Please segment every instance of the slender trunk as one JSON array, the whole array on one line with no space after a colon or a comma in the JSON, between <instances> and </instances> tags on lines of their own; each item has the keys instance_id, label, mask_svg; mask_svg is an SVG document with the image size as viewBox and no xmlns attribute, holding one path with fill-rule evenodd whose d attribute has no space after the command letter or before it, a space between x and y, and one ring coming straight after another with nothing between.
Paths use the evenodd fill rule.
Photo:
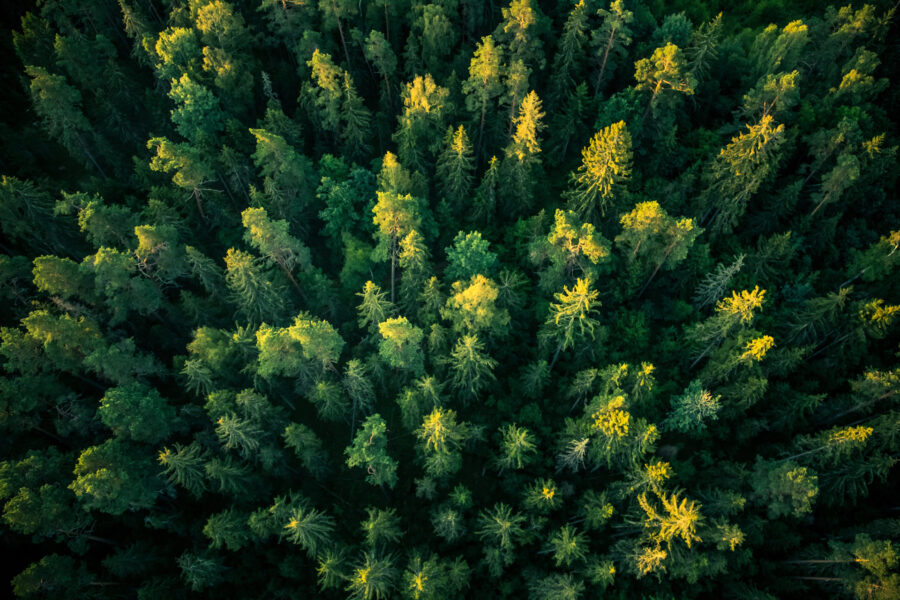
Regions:
<instances>
[{"instance_id":1,"label":"slender trunk","mask_svg":"<svg viewBox=\"0 0 900 600\"><path fill-rule=\"evenodd\" d=\"M642 118L642 122L645 121L650 111L654 101L661 87L662 80L660 80L654 89L653 93L649 102L643 114Z\"/></svg>"},{"instance_id":2,"label":"slender trunk","mask_svg":"<svg viewBox=\"0 0 900 600\"><path fill-rule=\"evenodd\" d=\"M95 158L88 148L88 147L83 139L80 134L76 133L76 137L83 151L104 179L108 179L108 177Z\"/></svg>"},{"instance_id":3,"label":"slender trunk","mask_svg":"<svg viewBox=\"0 0 900 600\"><path fill-rule=\"evenodd\" d=\"M703 351L693 362L690 366L688 370L692 370L706 355L713 347L716 342L715 340L709 344Z\"/></svg>"},{"instance_id":4,"label":"slender trunk","mask_svg":"<svg viewBox=\"0 0 900 600\"><path fill-rule=\"evenodd\" d=\"M224 190L233 204L236 204L235 199L231 192L229 187L225 181L221 174L217 173L216 175Z\"/></svg>"},{"instance_id":5,"label":"slender trunk","mask_svg":"<svg viewBox=\"0 0 900 600\"><path fill-rule=\"evenodd\" d=\"M810 218L814 216L819 210L827 201L828 200L828 196L827 195L823 197L823 198L813 210L809 215Z\"/></svg>"},{"instance_id":6,"label":"slender trunk","mask_svg":"<svg viewBox=\"0 0 900 600\"><path fill-rule=\"evenodd\" d=\"M103 392L105 392L107 388L99 383L93 380L83 376L75 374L73 376L87 384Z\"/></svg>"},{"instance_id":7,"label":"slender trunk","mask_svg":"<svg viewBox=\"0 0 900 600\"><path fill-rule=\"evenodd\" d=\"M785 564L835 564L840 563L863 562L867 562L867 559L843 560L832 560L820 559L818 560L812 559L808 560L786 560L781 562Z\"/></svg>"},{"instance_id":8,"label":"slender trunk","mask_svg":"<svg viewBox=\"0 0 900 600\"><path fill-rule=\"evenodd\" d=\"M516 110L518 106L518 98L513 97L510 107L509 118L508 137L511 138L513 130L515 115Z\"/></svg>"},{"instance_id":9,"label":"slender trunk","mask_svg":"<svg viewBox=\"0 0 900 600\"><path fill-rule=\"evenodd\" d=\"M634 249L632 255L632 259L636 258L638 252L641 245L644 239L640 239L642 240L639 240Z\"/></svg>"},{"instance_id":10,"label":"slender trunk","mask_svg":"<svg viewBox=\"0 0 900 600\"><path fill-rule=\"evenodd\" d=\"M279 266L288 278L291 283L298 293L303 301L308 304L308 300L299 284L293 275L284 263L280 261L278 261Z\"/></svg>"},{"instance_id":11,"label":"slender trunk","mask_svg":"<svg viewBox=\"0 0 900 600\"><path fill-rule=\"evenodd\" d=\"M595 99L599 92L600 88L607 63L608 57L614 42L614 37L616 29L615 26L611 31L601 65L600 71L595 82Z\"/></svg>"},{"instance_id":12,"label":"slender trunk","mask_svg":"<svg viewBox=\"0 0 900 600\"><path fill-rule=\"evenodd\" d=\"M857 405L836 415L823 424L831 424L837 421L842 417L854 412L870 406L885 399L898 393L899 392L892 391L866 402Z\"/></svg>"},{"instance_id":13,"label":"slender trunk","mask_svg":"<svg viewBox=\"0 0 900 600\"><path fill-rule=\"evenodd\" d=\"M636 298L640 298L643 293L652 281L659 271L662 265L663 265L673 249L674 249L674 242L667 249L663 258L659 262L650 277L638 293Z\"/></svg>"},{"instance_id":14,"label":"slender trunk","mask_svg":"<svg viewBox=\"0 0 900 600\"><path fill-rule=\"evenodd\" d=\"M36 426L31 428L44 434L58 442L62 442L62 438L40 427Z\"/></svg>"},{"instance_id":15,"label":"slender trunk","mask_svg":"<svg viewBox=\"0 0 900 600\"><path fill-rule=\"evenodd\" d=\"M487 101L483 99L482 106L481 115L478 138L476 148L476 158L480 157L481 155L483 140L483 134L485 122L486 112L486 107Z\"/></svg>"},{"instance_id":16,"label":"slender trunk","mask_svg":"<svg viewBox=\"0 0 900 600\"><path fill-rule=\"evenodd\" d=\"M337 18L338 30L342 45L343 51L344 52L348 71L351 69L351 63L341 22L341 18Z\"/></svg>"},{"instance_id":17,"label":"slender trunk","mask_svg":"<svg viewBox=\"0 0 900 600\"><path fill-rule=\"evenodd\" d=\"M396 237L392 238L391 259L391 303L393 304L395 301L395 278L396 256Z\"/></svg>"},{"instance_id":18,"label":"slender trunk","mask_svg":"<svg viewBox=\"0 0 900 600\"><path fill-rule=\"evenodd\" d=\"M199 189L195 187L193 190L193 193L198 211L202 219L206 220L206 216L203 210L200 196Z\"/></svg>"},{"instance_id":19,"label":"slender trunk","mask_svg":"<svg viewBox=\"0 0 900 600\"><path fill-rule=\"evenodd\" d=\"M844 335L823 347L819 350L810 356L807 360L809 360L817 356L826 350L835 345L841 343L852 335L848 333Z\"/></svg>"},{"instance_id":20,"label":"slender trunk","mask_svg":"<svg viewBox=\"0 0 900 600\"><path fill-rule=\"evenodd\" d=\"M152 0L145 0L145 3L148 7L148 11L156 21L160 24L164 22L162 18L159 14Z\"/></svg>"},{"instance_id":21,"label":"slender trunk","mask_svg":"<svg viewBox=\"0 0 900 600\"><path fill-rule=\"evenodd\" d=\"M562 343L560 343L557 347L551 362L548 368L548 370L552 370L552 369L556 362L558 358L562 348Z\"/></svg>"},{"instance_id":22,"label":"slender trunk","mask_svg":"<svg viewBox=\"0 0 900 600\"><path fill-rule=\"evenodd\" d=\"M866 267L850 279L840 284L839 289L841 289L847 286L854 281L864 274L867 270L868 272L869 267Z\"/></svg>"},{"instance_id":23,"label":"slender trunk","mask_svg":"<svg viewBox=\"0 0 900 600\"><path fill-rule=\"evenodd\" d=\"M652 274L639 291L637 295L636 294L636 299L639 299L643 293L655 277L659 271L663 263L664 262L660 262L656 267Z\"/></svg>"},{"instance_id":24,"label":"slender trunk","mask_svg":"<svg viewBox=\"0 0 900 600\"><path fill-rule=\"evenodd\" d=\"M113 546L117 546L120 545L116 541L101 537L92 535L84 534L81 536L89 540Z\"/></svg>"},{"instance_id":25,"label":"slender trunk","mask_svg":"<svg viewBox=\"0 0 900 600\"><path fill-rule=\"evenodd\" d=\"M807 451L801 452L779 460L778 462L783 462L791 460L812 454L826 449L828 446L826 443L826 445L815 448Z\"/></svg>"},{"instance_id":26,"label":"slender trunk","mask_svg":"<svg viewBox=\"0 0 900 600\"><path fill-rule=\"evenodd\" d=\"M393 107L393 104L391 96L390 87L390 83L388 78L386 74L383 77L385 87L385 91L388 107L389 109Z\"/></svg>"},{"instance_id":27,"label":"slender trunk","mask_svg":"<svg viewBox=\"0 0 900 600\"><path fill-rule=\"evenodd\" d=\"M389 17L388 6L387 2L384 3L385 25L385 37L390 45L390 38Z\"/></svg>"}]
</instances>

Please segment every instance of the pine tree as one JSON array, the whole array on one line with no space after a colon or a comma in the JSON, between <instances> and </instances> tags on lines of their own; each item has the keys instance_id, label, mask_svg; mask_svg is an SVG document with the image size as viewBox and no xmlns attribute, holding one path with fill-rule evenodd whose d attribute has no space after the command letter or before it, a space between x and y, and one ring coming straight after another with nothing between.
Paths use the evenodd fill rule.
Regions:
<instances>
[{"instance_id":1,"label":"pine tree","mask_svg":"<svg viewBox=\"0 0 900 600\"><path fill-rule=\"evenodd\" d=\"M539 171L541 163L540 154L541 150L538 136L544 127L543 120L545 114L542 110L542 103L535 92L531 91L522 101L517 116L513 122L515 130L510 143L505 149L505 157L502 164L501 174L501 191L508 205L516 212L520 212L528 208L533 201L535 185L540 175Z\"/></svg>"},{"instance_id":2,"label":"pine tree","mask_svg":"<svg viewBox=\"0 0 900 600\"><path fill-rule=\"evenodd\" d=\"M455 132L449 127L444 138L444 148L437 160L436 171L443 202L447 203L447 209L455 213L464 209L471 188L474 175L474 161L472 147L464 126L460 125Z\"/></svg>"},{"instance_id":3,"label":"pine tree","mask_svg":"<svg viewBox=\"0 0 900 600\"><path fill-rule=\"evenodd\" d=\"M160 451L157 459L170 483L179 485L183 487L196 497L201 496L206 489L207 485L204 468L204 452L201 446L195 441L185 446L175 443L172 449L167 447Z\"/></svg>"},{"instance_id":4,"label":"pine tree","mask_svg":"<svg viewBox=\"0 0 900 600\"><path fill-rule=\"evenodd\" d=\"M421 329L409 323L406 317L385 319L377 326L382 339L379 345L379 354L390 366L401 369L408 370L417 375L421 375L424 369L423 358L420 345L424 335Z\"/></svg>"},{"instance_id":5,"label":"pine tree","mask_svg":"<svg viewBox=\"0 0 900 600\"><path fill-rule=\"evenodd\" d=\"M535 436L526 428L511 423L500 428L500 451L495 460L496 465L502 470L507 469L520 470L534 460L537 449Z\"/></svg>"},{"instance_id":6,"label":"pine tree","mask_svg":"<svg viewBox=\"0 0 900 600\"><path fill-rule=\"evenodd\" d=\"M633 20L633 13L625 8L623 0L613 0L610 5L609 10L600 9L596 12L603 20L600 27L592 35L592 45L597 48L597 54L600 63L597 75L594 81L594 93L595 97L599 94L607 69L613 70L616 65L615 60L625 54L626 48L632 41L632 32L629 26Z\"/></svg>"},{"instance_id":7,"label":"pine tree","mask_svg":"<svg viewBox=\"0 0 900 600\"><path fill-rule=\"evenodd\" d=\"M574 346L577 338L584 337L586 332L593 340L594 328L600 323L592 317L600 303L598 299L599 293L591 288L591 281L579 278L572 288L564 287L562 292L554 295L558 303L550 304L550 314L546 324L551 326L551 334L558 342L550 368L555 364L560 352Z\"/></svg>"},{"instance_id":8,"label":"pine tree","mask_svg":"<svg viewBox=\"0 0 900 600\"><path fill-rule=\"evenodd\" d=\"M483 150L485 125L490 103L499 97L503 90L503 85L501 79L502 47L495 45L492 36L485 36L478 44L469 65L469 78L462 83L462 90L466 97L466 108L472 115L473 119L478 121L478 137L476 141L476 152L480 155Z\"/></svg>"},{"instance_id":9,"label":"pine tree","mask_svg":"<svg viewBox=\"0 0 900 600\"><path fill-rule=\"evenodd\" d=\"M662 102L671 107L677 97L668 91L693 95L697 84L693 76L685 70L686 65L681 49L670 43L656 49L650 59L641 59L635 63L635 77L637 81L636 90L651 90L651 96L643 115L644 121L652 109L656 110Z\"/></svg>"},{"instance_id":10,"label":"pine tree","mask_svg":"<svg viewBox=\"0 0 900 600\"><path fill-rule=\"evenodd\" d=\"M255 323L260 323L267 320L278 320L284 312L284 301L281 293L264 272L260 260L247 253L230 248L227 253L225 259L226 268L225 281L229 289L231 301L238 307L238 311L248 320Z\"/></svg>"},{"instance_id":11,"label":"pine tree","mask_svg":"<svg viewBox=\"0 0 900 600\"><path fill-rule=\"evenodd\" d=\"M37 66L28 66L26 72L31 79L30 91L34 107L48 133L59 140L72 153L83 154L101 176L107 177L90 147L89 133L92 129L81 108L82 97L79 91L67 83L64 77L47 72L44 68Z\"/></svg>"},{"instance_id":12,"label":"pine tree","mask_svg":"<svg viewBox=\"0 0 900 600\"><path fill-rule=\"evenodd\" d=\"M584 1L579 0L568 13L553 61L548 98L551 104L558 107L561 100L567 97L575 87L581 65L579 64L587 38L588 19L587 6Z\"/></svg>"},{"instance_id":13,"label":"pine tree","mask_svg":"<svg viewBox=\"0 0 900 600\"><path fill-rule=\"evenodd\" d=\"M779 149L784 141L784 124L775 125L772 116L764 116L757 125L748 126L748 131L732 139L728 145L722 149L707 174L708 185L701 198L706 211L705 220L710 220L713 231L729 231L734 228L745 211L750 199L777 166L779 159Z\"/></svg>"},{"instance_id":14,"label":"pine tree","mask_svg":"<svg viewBox=\"0 0 900 600\"><path fill-rule=\"evenodd\" d=\"M451 112L453 107L449 100L449 90L438 85L429 73L424 76L418 76L404 86L401 92L401 99L403 103L403 111L398 116L398 126L392 137L398 147L398 155L403 163L422 170L431 163L432 157L440 150L442 135L446 127L445 119Z\"/></svg>"},{"instance_id":15,"label":"pine tree","mask_svg":"<svg viewBox=\"0 0 900 600\"><path fill-rule=\"evenodd\" d=\"M395 581L398 576L397 570L393 565L393 560L390 555L378 558L376 554L371 552L366 552L361 560L357 565L348 579L348 583L345 589L353 600L387 600L395 586Z\"/></svg>"},{"instance_id":16,"label":"pine tree","mask_svg":"<svg viewBox=\"0 0 900 600\"><path fill-rule=\"evenodd\" d=\"M361 427L356 433L352 444L345 451L348 467L364 467L367 472L366 481L372 485L393 488L397 482L397 461L391 459L387 452L387 424L377 413L366 418Z\"/></svg>"},{"instance_id":17,"label":"pine tree","mask_svg":"<svg viewBox=\"0 0 900 600\"><path fill-rule=\"evenodd\" d=\"M311 268L308 248L299 240L291 236L288 231L288 223L283 220L271 220L264 208L247 208L241 215L243 224L246 230L245 239L265 257L278 266L287 277L298 292L303 295L301 288L293 274L293 269L297 266L304 270Z\"/></svg>"},{"instance_id":18,"label":"pine tree","mask_svg":"<svg viewBox=\"0 0 900 600\"><path fill-rule=\"evenodd\" d=\"M380 290L381 288L368 280L365 284L362 292L357 294L361 299L360 303L357 309L359 317L358 323L361 328L367 327L372 330L376 328L393 313L393 304L385 298L386 294Z\"/></svg>"},{"instance_id":19,"label":"pine tree","mask_svg":"<svg viewBox=\"0 0 900 600\"><path fill-rule=\"evenodd\" d=\"M616 242L631 251L628 255L631 262L637 260L643 263L643 271L653 268L653 272L638 294L642 293L663 266L670 270L687 257L688 252L695 239L702 233L702 229L696 227L692 219L677 219L670 217L656 201L638 203L632 211L623 215L620 220L623 228L622 233L616 237Z\"/></svg>"},{"instance_id":20,"label":"pine tree","mask_svg":"<svg viewBox=\"0 0 900 600\"><path fill-rule=\"evenodd\" d=\"M577 171L570 175L570 189L566 192L567 204L583 219L591 219L598 211L602 217L623 185L630 177L632 152L631 151L631 137L624 122L620 121L603 129L593 136L588 146L582 149L582 162Z\"/></svg>"},{"instance_id":21,"label":"pine tree","mask_svg":"<svg viewBox=\"0 0 900 600\"><path fill-rule=\"evenodd\" d=\"M402 196L396 193L386 193L378 191L378 200L373 208L374 222L378 227L379 252L391 259L391 303L395 298L395 275L396 265L400 250L399 241L407 236L411 231L419 228L421 221L418 201L408 194Z\"/></svg>"},{"instance_id":22,"label":"pine tree","mask_svg":"<svg viewBox=\"0 0 900 600\"><path fill-rule=\"evenodd\" d=\"M493 370L498 362L484 352L484 345L475 334L463 336L459 338L450 355L450 367L453 373L451 385L466 397L477 397L482 390L496 380Z\"/></svg>"},{"instance_id":23,"label":"pine tree","mask_svg":"<svg viewBox=\"0 0 900 600\"><path fill-rule=\"evenodd\" d=\"M332 517L323 512L308 506L301 505L292 509L289 514L289 518L282 526L281 536L304 549L311 556L317 556L319 552L332 544L332 539L335 523Z\"/></svg>"}]
</instances>

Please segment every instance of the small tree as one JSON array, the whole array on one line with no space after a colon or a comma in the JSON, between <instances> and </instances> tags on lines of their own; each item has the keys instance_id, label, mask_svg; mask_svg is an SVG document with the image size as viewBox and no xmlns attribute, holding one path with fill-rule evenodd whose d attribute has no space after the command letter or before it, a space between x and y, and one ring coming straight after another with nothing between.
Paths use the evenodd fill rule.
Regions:
<instances>
[{"instance_id":1,"label":"small tree","mask_svg":"<svg viewBox=\"0 0 900 600\"><path fill-rule=\"evenodd\" d=\"M586 332L593 340L594 328L600 323L591 316L596 313L597 308L600 304L598 298L600 293L591 289L591 281L579 278L572 288L564 287L562 293L558 293L554 296L558 302L550 304L550 315L546 324L550 326L551 336L559 341L551 362L550 367L554 365L561 351L574 346L577 338L584 337Z\"/></svg>"},{"instance_id":2,"label":"small tree","mask_svg":"<svg viewBox=\"0 0 900 600\"><path fill-rule=\"evenodd\" d=\"M410 371L416 375L421 375L424 370L423 358L421 344L424 335L421 329L409 323L406 317L386 319L377 326L382 339L379 345L379 354L390 366Z\"/></svg>"},{"instance_id":3,"label":"small tree","mask_svg":"<svg viewBox=\"0 0 900 600\"><path fill-rule=\"evenodd\" d=\"M577 171L570 174L570 189L566 192L567 204L583 219L591 219L597 211L603 216L621 187L630 177L632 153L631 148L631 136L622 120L603 129L592 137L588 145L582 149L582 162Z\"/></svg>"},{"instance_id":4,"label":"small tree","mask_svg":"<svg viewBox=\"0 0 900 600\"><path fill-rule=\"evenodd\" d=\"M405 237L409 232L420 228L421 220L418 201L409 194L402 195L392 192L382 192L377 192L378 200L373 208L374 222L378 227L377 235L379 244L377 250L380 255L389 257L391 264L391 302L395 302L396 265L400 250L399 241Z\"/></svg>"},{"instance_id":5,"label":"small tree","mask_svg":"<svg viewBox=\"0 0 900 600\"><path fill-rule=\"evenodd\" d=\"M498 362L484 352L484 345L479 340L477 335L471 334L460 337L451 353L449 362L453 375L451 381L452 386L468 397L476 397L482 389L497 379L492 372Z\"/></svg>"},{"instance_id":6,"label":"small tree","mask_svg":"<svg viewBox=\"0 0 900 600\"><path fill-rule=\"evenodd\" d=\"M635 89L640 90L651 90L651 96L643 115L645 120L651 109L655 110L664 100L670 107L678 97L667 92L675 92L693 96L697 83L692 74L686 71L686 64L681 49L673 43L667 43L666 45L655 49L650 59L641 59L635 63L635 78L637 82Z\"/></svg>"},{"instance_id":7,"label":"small tree","mask_svg":"<svg viewBox=\"0 0 900 600\"><path fill-rule=\"evenodd\" d=\"M633 13L625 8L623 0L613 0L610 5L609 10L599 9L596 13L603 19L600 27L592 35L592 45L596 48L600 63L594 83L594 95L598 95L608 68L611 72L615 64L615 60L625 55L627 46L631 43L631 30L629 26L633 20Z\"/></svg>"},{"instance_id":8,"label":"small tree","mask_svg":"<svg viewBox=\"0 0 900 600\"><path fill-rule=\"evenodd\" d=\"M366 418L351 445L344 450L347 457L346 464L351 467L364 467L367 472L366 481L372 485L393 488L397 481L397 462L389 457L387 453L387 424L377 413Z\"/></svg>"},{"instance_id":9,"label":"small tree","mask_svg":"<svg viewBox=\"0 0 900 600\"><path fill-rule=\"evenodd\" d=\"M623 227L622 233L616 237L616 242L632 252L628 255L630 261L639 260L644 264L642 270L653 268L651 275L637 295L642 293L663 266L670 270L687 257L688 251L696 238L703 230L695 226L693 219L674 219L656 201L638 203L632 211L622 216L620 220Z\"/></svg>"}]
</instances>

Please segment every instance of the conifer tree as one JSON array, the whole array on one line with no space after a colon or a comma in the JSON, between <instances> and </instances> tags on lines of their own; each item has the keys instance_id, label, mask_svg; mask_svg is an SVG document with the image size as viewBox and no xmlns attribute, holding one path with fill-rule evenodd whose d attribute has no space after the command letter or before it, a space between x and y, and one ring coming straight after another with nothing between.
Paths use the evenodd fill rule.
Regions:
<instances>
[{"instance_id":1,"label":"conifer tree","mask_svg":"<svg viewBox=\"0 0 900 600\"><path fill-rule=\"evenodd\" d=\"M49 134L58 139L71 152L84 156L102 177L107 177L90 147L89 140L90 125L81 108L82 97L79 91L67 83L64 77L47 72L44 68L37 66L29 66L26 71L31 78L30 91L35 109Z\"/></svg>"},{"instance_id":2,"label":"conifer tree","mask_svg":"<svg viewBox=\"0 0 900 600\"><path fill-rule=\"evenodd\" d=\"M570 188L566 195L568 204L582 219L590 219L598 212L603 216L615 197L622 184L630 178L631 164L631 137L624 122L620 121L605 128L593 136L588 146L582 149L582 162L577 171L570 175Z\"/></svg>"},{"instance_id":3,"label":"conifer tree","mask_svg":"<svg viewBox=\"0 0 900 600\"><path fill-rule=\"evenodd\" d=\"M632 32L629 26L634 18L633 13L625 8L623 0L612 0L609 9L598 9L597 13L602 19L601 26L593 32L591 41L596 50L599 61L599 68L594 83L594 95L597 96L604 82L604 77L608 69L612 71L616 65L615 60L623 55L631 41Z\"/></svg>"},{"instance_id":4,"label":"conifer tree","mask_svg":"<svg viewBox=\"0 0 900 600\"><path fill-rule=\"evenodd\" d=\"M513 122L515 129L511 142L505 149L505 157L502 164L501 189L507 203L514 211L518 212L528 208L534 199L534 188L538 178L541 163L540 154L541 150L538 138L544 127L542 104L536 93L532 90L522 101L518 114Z\"/></svg>"},{"instance_id":5,"label":"conifer tree","mask_svg":"<svg viewBox=\"0 0 900 600\"><path fill-rule=\"evenodd\" d=\"M653 272L640 291L639 295L643 292L663 266L670 270L685 258L692 244L702 230L696 227L692 219L677 219L670 217L657 202L644 202L637 204L631 212L623 215L620 220L623 228L622 233L616 237L616 242L631 251L628 254L630 261L640 260L644 265L644 270L653 268Z\"/></svg>"},{"instance_id":6,"label":"conifer tree","mask_svg":"<svg viewBox=\"0 0 900 600\"><path fill-rule=\"evenodd\" d=\"M779 149L784 141L784 124L775 125L772 116L763 116L758 124L748 127L748 131L733 138L727 146L720 150L708 173L708 185L702 196L702 201L706 210L705 220L710 220L712 229L719 231L729 231L734 228L745 211L750 199L776 167L779 160Z\"/></svg>"},{"instance_id":7,"label":"conifer tree","mask_svg":"<svg viewBox=\"0 0 900 600\"><path fill-rule=\"evenodd\" d=\"M227 252L225 259L226 269L225 280L229 290L231 301L238 307L238 311L250 321L258 323L268 320L278 319L282 315L284 308L283 296L263 270L260 260L245 252L231 248Z\"/></svg>"},{"instance_id":8,"label":"conifer tree","mask_svg":"<svg viewBox=\"0 0 900 600\"><path fill-rule=\"evenodd\" d=\"M657 48L649 59L641 59L635 63L635 78L637 82L635 89L651 91L651 96L643 115L645 120L651 110L656 110L662 102L671 107L677 97L674 92L693 95L696 87L696 81L690 73L686 71L686 65L681 48L669 42L664 46Z\"/></svg>"},{"instance_id":9,"label":"conifer tree","mask_svg":"<svg viewBox=\"0 0 900 600\"><path fill-rule=\"evenodd\" d=\"M377 413L366 418L361 427L356 433L352 445L346 448L347 465L351 467L361 467L367 470L366 481L371 484L383 487L393 488L397 482L397 461L391 459L387 452L387 424Z\"/></svg>"},{"instance_id":10,"label":"conifer tree","mask_svg":"<svg viewBox=\"0 0 900 600\"><path fill-rule=\"evenodd\" d=\"M546 324L551 326L551 337L559 341L550 365L552 367L558 358L560 352L574 346L576 338L584 337L586 333L593 339L595 327L600 323L592 317L600 303L598 299L599 293L591 288L591 281L579 278L572 288L564 287L562 292L554 295L558 303L550 304L550 315Z\"/></svg>"},{"instance_id":11,"label":"conifer tree","mask_svg":"<svg viewBox=\"0 0 900 600\"><path fill-rule=\"evenodd\" d=\"M479 339L477 335L471 335L464 335L458 339L450 355L450 367L453 373L451 385L467 397L477 397L481 390L497 379L492 370L497 366L497 361L484 352L484 345Z\"/></svg>"},{"instance_id":12,"label":"conifer tree","mask_svg":"<svg viewBox=\"0 0 900 600\"><path fill-rule=\"evenodd\" d=\"M437 160L436 171L443 202L447 203L447 208L455 213L462 210L471 190L474 173L474 161L472 147L464 126L460 125L455 132L449 127L444 138L444 148Z\"/></svg>"},{"instance_id":13,"label":"conifer tree","mask_svg":"<svg viewBox=\"0 0 900 600\"><path fill-rule=\"evenodd\" d=\"M477 45L468 69L469 76L467 80L462 83L462 90L466 96L466 108L472 115L473 119L478 121L478 137L476 141L476 151L480 155L483 150L484 131L490 103L499 97L503 90L503 84L501 80L502 47L495 45L492 36L485 36Z\"/></svg>"}]
</instances>

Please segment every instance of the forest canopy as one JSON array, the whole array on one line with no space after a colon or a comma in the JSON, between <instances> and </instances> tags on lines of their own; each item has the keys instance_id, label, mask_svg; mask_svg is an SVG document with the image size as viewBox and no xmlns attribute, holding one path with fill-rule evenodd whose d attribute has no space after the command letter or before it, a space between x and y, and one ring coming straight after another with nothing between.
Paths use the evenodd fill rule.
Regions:
<instances>
[{"instance_id":1,"label":"forest canopy","mask_svg":"<svg viewBox=\"0 0 900 600\"><path fill-rule=\"evenodd\" d=\"M896 498L900 452L900 204L897 200L897 6L886 0L830 6L811 0L500 0L39 0L3 5L0 62L0 535L8 593L23 598L308 598L374 600L651 598L655 599L900 598L900 520Z\"/></svg>"}]
</instances>

